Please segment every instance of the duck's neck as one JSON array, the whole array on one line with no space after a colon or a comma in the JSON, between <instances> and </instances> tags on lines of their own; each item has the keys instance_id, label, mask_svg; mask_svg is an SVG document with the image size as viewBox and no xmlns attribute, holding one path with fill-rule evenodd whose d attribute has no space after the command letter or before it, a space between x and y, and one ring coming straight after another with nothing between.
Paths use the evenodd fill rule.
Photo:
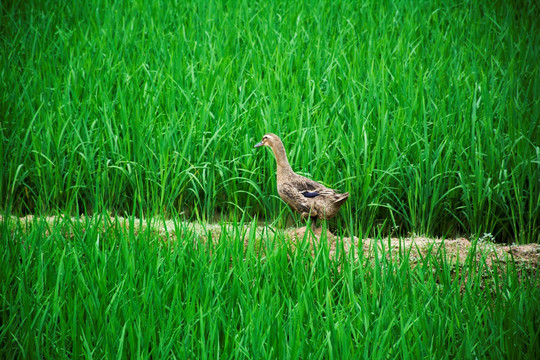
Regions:
<instances>
[{"instance_id":1,"label":"duck's neck","mask_svg":"<svg viewBox=\"0 0 540 360\"><path fill-rule=\"evenodd\" d=\"M273 152L276 159L277 167L277 173L278 177L279 177L286 174L287 173L292 172L292 169L288 161L284 146L283 145L281 141L273 146L272 147Z\"/></svg>"}]
</instances>

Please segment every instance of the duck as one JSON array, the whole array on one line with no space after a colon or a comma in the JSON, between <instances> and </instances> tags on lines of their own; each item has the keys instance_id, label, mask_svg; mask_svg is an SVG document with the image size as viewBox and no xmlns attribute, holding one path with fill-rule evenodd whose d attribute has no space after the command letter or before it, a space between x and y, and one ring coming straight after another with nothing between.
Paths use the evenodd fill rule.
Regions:
<instances>
[{"instance_id":1,"label":"duck","mask_svg":"<svg viewBox=\"0 0 540 360\"><path fill-rule=\"evenodd\" d=\"M327 220L336 216L340 208L345 202L349 196L348 192L339 194L336 190L328 188L318 182L295 173L290 166L282 140L276 134L268 133L263 136L261 141L254 145L254 148L267 147L272 149L277 165L277 188L280 198L294 210L300 214L303 221L311 218L312 228L316 227L316 220Z\"/></svg>"}]
</instances>

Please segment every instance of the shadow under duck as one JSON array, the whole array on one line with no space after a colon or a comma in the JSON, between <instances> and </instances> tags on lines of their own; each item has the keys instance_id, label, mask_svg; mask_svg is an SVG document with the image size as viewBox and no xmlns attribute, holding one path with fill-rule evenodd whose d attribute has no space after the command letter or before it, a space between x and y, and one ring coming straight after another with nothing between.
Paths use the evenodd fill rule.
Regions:
<instances>
[{"instance_id":1,"label":"shadow under duck","mask_svg":"<svg viewBox=\"0 0 540 360\"><path fill-rule=\"evenodd\" d=\"M283 143L277 135L269 133L264 135L261 141L254 146L256 148L267 146L271 148L274 154L277 164L277 188L279 196L292 208L301 214L302 220L311 217L313 227L317 219L323 220L333 218L337 213L349 196L349 193L338 194L335 190L328 188L317 182L295 173L292 169L288 161Z\"/></svg>"}]
</instances>

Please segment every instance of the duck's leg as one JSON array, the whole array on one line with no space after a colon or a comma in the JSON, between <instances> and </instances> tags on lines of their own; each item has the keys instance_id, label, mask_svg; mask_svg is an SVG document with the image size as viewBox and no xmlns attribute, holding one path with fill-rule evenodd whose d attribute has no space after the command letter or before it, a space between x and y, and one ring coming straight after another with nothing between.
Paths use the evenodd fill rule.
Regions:
<instances>
[{"instance_id":1,"label":"duck's leg","mask_svg":"<svg viewBox=\"0 0 540 360\"><path fill-rule=\"evenodd\" d=\"M307 225L308 219L311 219L311 230L314 231L316 230L316 223L318 218L316 217L317 212L312 210L310 213L306 212L302 212L301 215L301 220L306 222L306 227Z\"/></svg>"},{"instance_id":2,"label":"duck's leg","mask_svg":"<svg viewBox=\"0 0 540 360\"><path fill-rule=\"evenodd\" d=\"M311 220L311 229L314 233L317 228L316 226L317 218L318 217L313 217L312 215Z\"/></svg>"}]
</instances>

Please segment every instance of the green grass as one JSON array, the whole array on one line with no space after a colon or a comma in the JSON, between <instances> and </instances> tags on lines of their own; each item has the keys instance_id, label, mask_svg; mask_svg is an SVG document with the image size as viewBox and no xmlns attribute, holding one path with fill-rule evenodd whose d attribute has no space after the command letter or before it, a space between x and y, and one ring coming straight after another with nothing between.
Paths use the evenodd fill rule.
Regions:
<instances>
[{"instance_id":1,"label":"green grass","mask_svg":"<svg viewBox=\"0 0 540 360\"><path fill-rule=\"evenodd\" d=\"M0 358L374 358L540 358L539 269L512 262L492 264L473 250L461 267L432 251L415 264L406 251L390 256L384 249L386 235L468 236L522 243L540 243L540 8L536 1L203 1L0 1L0 215L57 214L66 218L51 225L38 217L28 225L0 219ZM330 226L340 236L376 237L386 253L373 257L358 249L358 260L342 251L332 256L324 238L312 251L306 240L293 246L281 231L256 233L257 220L283 229L292 213L277 196L274 161L270 152L252 148L267 131L281 135L294 170L352 195ZM116 216L106 227L92 222L108 213L125 216L135 226L137 218L172 218L176 229L166 233L120 226ZM235 225L222 228L214 246L182 221L188 220L203 224L218 219ZM68 216L85 215L81 224ZM246 230L250 244L243 246Z\"/></svg>"},{"instance_id":2,"label":"green grass","mask_svg":"<svg viewBox=\"0 0 540 360\"><path fill-rule=\"evenodd\" d=\"M256 216L282 222L289 213L277 196L271 153L251 149L266 131L282 136L294 169L352 195L335 226L347 233L388 233L391 228L434 236L494 234L496 241L538 242L540 238L540 150L539 7L535 1L508 2L380 1L355 2L349 1L97 1L64 4L48 1L2 2L0 27L1 137L0 207L13 213L92 213L107 210L120 214L154 215L181 212L189 219L210 220L217 216Z\"/></svg>"},{"instance_id":3,"label":"green grass","mask_svg":"<svg viewBox=\"0 0 540 360\"><path fill-rule=\"evenodd\" d=\"M415 265L409 262L408 249L389 257L385 239L377 238L383 252L369 255L357 248L358 261L341 251L344 241L339 238L336 253L331 256L325 240L315 245L313 256L306 238L292 247L282 233L264 232L261 238L255 235L255 223L239 223L228 229L224 226L214 246L179 221L171 232L159 235L155 231L138 229L131 217L126 228L117 219L102 218L105 225L96 224L96 218L57 220L53 225L39 218L27 224L4 220L0 224L2 265L0 272L0 352L3 358L218 358L403 359L505 358L536 359L540 354L539 334L540 316L540 272L513 264L488 267L484 255L477 263L474 248L461 267L432 251ZM249 245L245 248L243 238L247 231Z\"/></svg>"}]
</instances>

